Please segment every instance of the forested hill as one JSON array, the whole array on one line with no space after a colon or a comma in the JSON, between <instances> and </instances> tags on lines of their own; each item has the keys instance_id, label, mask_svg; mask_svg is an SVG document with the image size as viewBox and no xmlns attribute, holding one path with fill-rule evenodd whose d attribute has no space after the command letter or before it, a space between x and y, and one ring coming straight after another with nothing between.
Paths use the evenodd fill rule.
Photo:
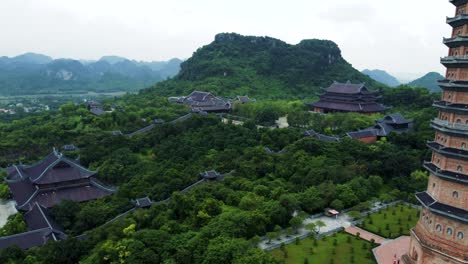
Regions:
<instances>
[{"instance_id":1,"label":"forested hill","mask_svg":"<svg viewBox=\"0 0 468 264\"><path fill-rule=\"evenodd\" d=\"M431 72L409 83L408 85L418 87L424 87L431 91L432 92L440 92L441 90L439 86L438 85L438 81L444 79L444 75L443 77L440 73L435 72Z\"/></svg>"},{"instance_id":2,"label":"forested hill","mask_svg":"<svg viewBox=\"0 0 468 264\"><path fill-rule=\"evenodd\" d=\"M340 81L365 82L373 88L377 88L381 85L352 67L341 55L339 47L333 41L312 39L302 41L296 45L291 45L280 40L268 37L243 36L235 33L223 33L215 36L215 41L197 50L190 59L182 63L180 72L174 79L156 85L147 91L160 95L179 95L186 94L194 90L205 90L224 96L247 95L259 98L298 98L311 97L322 87L327 87L334 81Z\"/></svg>"}]
</instances>

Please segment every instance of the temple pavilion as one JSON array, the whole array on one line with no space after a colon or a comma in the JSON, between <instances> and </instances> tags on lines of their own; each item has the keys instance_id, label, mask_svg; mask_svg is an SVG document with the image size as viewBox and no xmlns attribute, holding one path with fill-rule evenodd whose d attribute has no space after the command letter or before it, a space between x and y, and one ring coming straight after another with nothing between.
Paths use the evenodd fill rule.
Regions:
<instances>
[{"instance_id":1,"label":"temple pavilion","mask_svg":"<svg viewBox=\"0 0 468 264\"><path fill-rule=\"evenodd\" d=\"M308 104L312 111L320 113L347 112L353 112L369 114L387 111L386 110L389 108L377 102L380 97L376 91L369 90L363 83L359 84L353 84L348 81L347 83L341 83L335 82L321 94L319 101Z\"/></svg>"},{"instance_id":2,"label":"temple pavilion","mask_svg":"<svg viewBox=\"0 0 468 264\"><path fill-rule=\"evenodd\" d=\"M27 211L31 210L36 203L45 208L50 208L64 200L72 200L78 202L82 202L99 198L113 193L116 189L104 185L94 177L97 172L89 170L81 166L78 161L67 158L61 153L55 150L37 163L29 166L20 164L11 166L6 169L7 173L6 181L10 188L13 198L16 202L16 206L18 210Z\"/></svg>"}]
</instances>

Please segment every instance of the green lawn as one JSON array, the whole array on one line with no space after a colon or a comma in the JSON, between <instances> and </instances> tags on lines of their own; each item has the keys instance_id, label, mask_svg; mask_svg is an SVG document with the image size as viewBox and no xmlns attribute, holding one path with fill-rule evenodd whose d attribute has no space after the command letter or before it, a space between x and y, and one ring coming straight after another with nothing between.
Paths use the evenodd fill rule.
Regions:
<instances>
[{"instance_id":1,"label":"green lawn","mask_svg":"<svg viewBox=\"0 0 468 264\"><path fill-rule=\"evenodd\" d=\"M409 235L409 229L414 227L419 217L419 210L413 208L406 205L397 205L380 211L376 213L370 215L365 218L364 222L358 225L358 226L371 232L377 234L386 238L394 238L398 237L402 235Z\"/></svg>"},{"instance_id":2,"label":"green lawn","mask_svg":"<svg viewBox=\"0 0 468 264\"><path fill-rule=\"evenodd\" d=\"M287 264L303 264L306 258L308 259L308 263L313 264L317 263L318 264L343 264L356 263L360 264L375 263L372 256L371 248L371 244L364 240L359 239L353 236L340 232L326 238L326 242L322 239L318 239L315 247L314 240L310 238L305 239L300 241L298 246L294 243L285 246L285 250L284 251L278 248L270 252L278 261L283 261ZM285 252L287 252L287 258L285 258ZM336 245L334 245L334 240L336 240Z\"/></svg>"}]
</instances>

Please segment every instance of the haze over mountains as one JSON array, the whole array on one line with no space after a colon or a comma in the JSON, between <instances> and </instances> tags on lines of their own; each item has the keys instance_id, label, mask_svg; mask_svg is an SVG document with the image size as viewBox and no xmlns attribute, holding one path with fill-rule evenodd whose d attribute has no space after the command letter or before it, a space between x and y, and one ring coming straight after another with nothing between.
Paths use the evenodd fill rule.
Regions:
<instances>
[{"instance_id":1,"label":"haze over mountains","mask_svg":"<svg viewBox=\"0 0 468 264\"><path fill-rule=\"evenodd\" d=\"M43 54L28 53L13 57L0 57L0 95L22 95L55 93L85 93L90 91L99 92L135 91L149 86L155 83L173 76L177 74L180 68L181 59L172 59L168 61L154 62L135 61L116 56L105 56L96 61L91 61L68 59L54 59Z\"/></svg>"},{"instance_id":2,"label":"haze over mountains","mask_svg":"<svg viewBox=\"0 0 468 264\"><path fill-rule=\"evenodd\" d=\"M420 87L424 87L432 92L440 92L441 90L437 82L437 81L445 78L440 73L434 72L430 72L419 78L407 83L407 85ZM374 80L384 84L391 87L395 87L402 84L406 84L401 82L395 77L385 71L376 69L377 70L370 70L366 69L361 72L367 75Z\"/></svg>"},{"instance_id":3,"label":"haze over mountains","mask_svg":"<svg viewBox=\"0 0 468 264\"><path fill-rule=\"evenodd\" d=\"M377 69L373 70L366 69L362 71L362 73L367 75L373 79L379 82L387 85L391 87L394 87L400 85L401 83L399 80L385 71Z\"/></svg>"}]
</instances>

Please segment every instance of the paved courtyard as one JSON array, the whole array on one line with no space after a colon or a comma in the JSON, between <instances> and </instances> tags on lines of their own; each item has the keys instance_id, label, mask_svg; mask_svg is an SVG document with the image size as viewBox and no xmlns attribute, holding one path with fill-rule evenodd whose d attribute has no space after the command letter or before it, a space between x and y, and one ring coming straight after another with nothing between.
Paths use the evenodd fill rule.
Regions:
<instances>
[{"instance_id":1,"label":"paved courtyard","mask_svg":"<svg viewBox=\"0 0 468 264\"><path fill-rule=\"evenodd\" d=\"M395 260L398 264L399 259L401 264L405 262L401 259L402 255L406 254L409 248L410 240L410 236L402 236L394 240L386 241L378 247L373 249L373 252L378 264L394 263Z\"/></svg>"},{"instance_id":2,"label":"paved courtyard","mask_svg":"<svg viewBox=\"0 0 468 264\"><path fill-rule=\"evenodd\" d=\"M351 220L346 214L342 214L336 218L332 217L322 216L314 218L308 218L304 220L303 225L305 226L310 223L316 223L317 221L321 221L326 225L320 228L319 234L326 233L337 229L343 227L347 227L351 226ZM295 236L286 237L286 235L282 235L279 239L272 240L272 244L267 244L267 240L262 241L258 246L263 249L273 246L271 245L280 245L281 243L285 243L291 240L296 238L294 237L300 237L305 235L311 232L303 227L298 230L298 234L294 235Z\"/></svg>"}]
</instances>

